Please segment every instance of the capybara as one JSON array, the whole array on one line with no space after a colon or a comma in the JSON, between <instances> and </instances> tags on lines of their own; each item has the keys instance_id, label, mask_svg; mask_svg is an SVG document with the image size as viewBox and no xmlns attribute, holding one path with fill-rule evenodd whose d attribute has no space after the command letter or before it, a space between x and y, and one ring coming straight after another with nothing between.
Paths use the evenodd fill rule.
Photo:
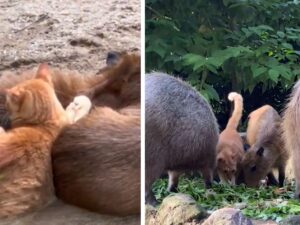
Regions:
<instances>
[{"instance_id":1,"label":"capybara","mask_svg":"<svg viewBox=\"0 0 300 225\"><path fill-rule=\"evenodd\" d=\"M140 212L140 116L123 115L107 107L96 107L90 114L76 123L64 129L60 136L57 139L53 146L52 156L54 172L54 183L56 190L57 196L68 203L97 212L118 215L122 216L136 214Z\"/></svg>"},{"instance_id":2,"label":"capybara","mask_svg":"<svg viewBox=\"0 0 300 225\"><path fill-rule=\"evenodd\" d=\"M250 147L245 154L242 161L242 172L241 176L247 186L254 187L259 186L260 181L268 176L268 182L271 184L278 184L279 180L279 186L283 186L285 177L285 169L288 158L288 153L284 145L281 126L282 119L276 110L268 104L250 113L247 130L247 141ZM274 176L272 170L277 168L279 173L278 181Z\"/></svg>"},{"instance_id":3,"label":"capybara","mask_svg":"<svg viewBox=\"0 0 300 225\"><path fill-rule=\"evenodd\" d=\"M296 186L295 197L300 199L300 137L300 111L299 113L300 105L300 81L297 81L292 91L290 98L283 115L283 121L282 125L283 129L283 137L287 150L291 156L292 164L296 182Z\"/></svg>"},{"instance_id":4,"label":"capybara","mask_svg":"<svg viewBox=\"0 0 300 225\"><path fill-rule=\"evenodd\" d=\"M208 188L211 184L216 163L216 147L218 139L218 128L216 119L210 106L200 94L189 85L181 80L166 74L155 72L146 75L145 84L145 102L146 106L145 113L145 119L146 135L145 139L146 147L146 203L157 204L151 189L153 183L164 171L175 171L200 170Z\"/></svg>"}]
</instances>

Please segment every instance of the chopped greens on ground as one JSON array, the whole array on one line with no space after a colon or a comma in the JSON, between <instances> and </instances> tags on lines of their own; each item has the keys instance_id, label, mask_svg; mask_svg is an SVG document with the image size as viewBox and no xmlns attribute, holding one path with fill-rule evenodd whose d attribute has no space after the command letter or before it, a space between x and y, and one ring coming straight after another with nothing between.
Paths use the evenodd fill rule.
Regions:
<instances>
[{"instance_id":1,"label":"chopped greens on ground","mask_svg":"<svg viewBox=\"0 0 300 225\"><path fill-rule=\"evenodd\" d=\"M191 195L202 207L209 211L213 211L225 207L239 208L245 216L255 219L260 219L265 220L270 219L278 222L280 221L289 215L300 215L300 201L293 199L294 193L294 185L290 184L287 185L282 188L275 187L273 186L257 188L257 189L245 187L244 185L235 186L214 183L212 189L205 191L203 179L197 178L189 179L184 177L180 179L178 190L179 188L179 192ZM159 179L154 183L153 190L157 199L160 203L169 193L167 190L167 179Z\"/></svg>"}]
</instances>

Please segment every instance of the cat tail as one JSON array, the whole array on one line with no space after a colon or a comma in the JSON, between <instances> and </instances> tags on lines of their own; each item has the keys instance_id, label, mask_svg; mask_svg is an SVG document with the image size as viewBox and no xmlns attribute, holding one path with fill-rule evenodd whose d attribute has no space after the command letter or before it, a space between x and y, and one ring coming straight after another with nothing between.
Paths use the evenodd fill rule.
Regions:
<instances>
[{"instance_id":1,"label":"cat tail","mask_svg":"<svg viewBox=\"0 0 300 225\"><path fill-rule=\"evenodd\" d=\"M242 116L243 106L243 97L239 94L235 92L230 92L228 96L229 101L234 101L234 110L231 117L230 118L227 124L226 128L230 128L236 130L238 126L240 120Z\"/></svg>"}]
</instances>

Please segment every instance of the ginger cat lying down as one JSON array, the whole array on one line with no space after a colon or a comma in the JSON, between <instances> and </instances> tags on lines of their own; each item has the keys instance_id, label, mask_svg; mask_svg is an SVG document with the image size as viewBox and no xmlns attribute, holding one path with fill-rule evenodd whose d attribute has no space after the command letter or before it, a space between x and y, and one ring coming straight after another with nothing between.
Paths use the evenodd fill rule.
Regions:
<instances>
[{"instance_id":1,"label":"ginger cat lying down","mask_svg":"<svg viewBox=\"0 0 300 225\"><path fill-rule=\"evenodd\" d=\"M0 143L0 218L9 218L31 212L41 208L51 202L54 198L54 194L51 159L51 151L52 145L63 127L79 119L76 113L80 112L80 116L86 115L90 109L89 100L85 97L83 101L76 101L77 106L76 109L69 107L66 112L56 97L50 75L47 71L46 65L41 65L35 78L20 83L14 87L5 90L6 96L6 106L10 119L13 128L6 133L1 127ZM87 103L87 105L81 105L82 102ZM72 117L67 116L72 114Z\"/></svg>"}]
</instances>

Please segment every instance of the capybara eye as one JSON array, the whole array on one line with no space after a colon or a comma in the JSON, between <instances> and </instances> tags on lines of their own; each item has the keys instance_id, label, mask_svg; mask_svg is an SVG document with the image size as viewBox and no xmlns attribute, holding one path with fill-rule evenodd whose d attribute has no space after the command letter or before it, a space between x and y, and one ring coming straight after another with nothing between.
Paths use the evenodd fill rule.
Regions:
<instances>
[{"instance_id":1,"label":"capybara eye","mask_svg":"<svg viewBox=\"0 0 300 225\"><path fill-rule=\"evenodd\" d=\"M256 165L251 167L251 172L257 171L256 170Z\"/></svg>"}]
</instances>

